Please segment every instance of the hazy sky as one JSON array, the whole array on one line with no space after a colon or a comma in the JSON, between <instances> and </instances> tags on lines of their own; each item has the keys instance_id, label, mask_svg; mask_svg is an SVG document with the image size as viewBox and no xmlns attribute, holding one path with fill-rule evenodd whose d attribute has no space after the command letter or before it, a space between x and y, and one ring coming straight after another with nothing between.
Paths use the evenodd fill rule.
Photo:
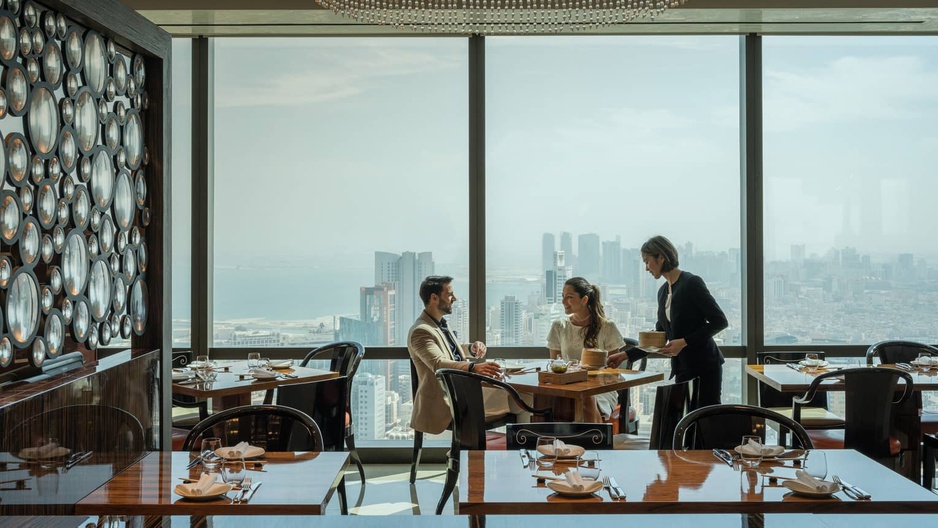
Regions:
<instances>
[{"instance_id":1,"label":"hazy sky","mask_svg":"<svg viewBox=\"0 0 938 528\"><path fill-rule=\"evenodd\" d=\"M468 145L467 40L459 38L310 39L216 39L216 254L220 262L254 255L305 256L322 263L350 257L369 266L372 251L433 251L437 262L466 262L468 249ZM635 247L653 233L715 251L739 246L739 39L735 37L490 37L486 39L487 252L491 267L537 267L542 232L599 233L604 240L620 235L624 247ZM805 243L809 254L847 245L872 253L937 254L932 237L938 227L932 205L936 192L938 37L764 37L765 172L767 257L788 259L791 244ZM174 129L175 158L179 161L181 135ZM188 233L177 230L173 237L187 245ZM188 68L188 57L175 56L176 65Z\"/></svg>"}]
</instances>

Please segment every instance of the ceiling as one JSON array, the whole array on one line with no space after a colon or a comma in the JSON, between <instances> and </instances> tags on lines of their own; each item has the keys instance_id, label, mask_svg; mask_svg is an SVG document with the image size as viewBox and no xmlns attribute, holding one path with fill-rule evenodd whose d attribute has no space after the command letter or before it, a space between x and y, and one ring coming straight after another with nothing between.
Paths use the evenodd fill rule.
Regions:
<instances>
[{"instance_id":1,"label":"ceiling","mask_svg":"<svg viewBox=\"0 0 938 528\"><path fill-rule=\"evenodd\" d=\"M653 21L643 20L585 33L610 34L927 34L938 35L938 0L881 0L877 1L809 0L688 0L684 6L670 10ZM380 35L404 35L425 34L374 25L361 24L322 8L313 0L122 0L128 5L173 35L183 37L210 36Z\"/></svg>"}]
</instances>

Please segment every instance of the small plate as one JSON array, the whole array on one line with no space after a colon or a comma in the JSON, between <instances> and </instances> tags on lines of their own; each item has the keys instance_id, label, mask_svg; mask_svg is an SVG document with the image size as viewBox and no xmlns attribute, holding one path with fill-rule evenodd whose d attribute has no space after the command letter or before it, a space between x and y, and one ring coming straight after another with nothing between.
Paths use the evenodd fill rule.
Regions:
<instances>
[{"instance_id":1,"label":"small plate","mask_svg":"<svg viewBox=\"0 0 938 528\"><path fill-rule=\"evenodd\" d=\"M814 366L817 368L824 368L829 366L830 365L828 361L824 360L819 360L817 364ZM799 365L806 367L809 366L806 361L807 360L801 360L800 362L799 360Z\"/></svg>"},{"instance_id":2,"label":"small plate","mask_svg":"<svg viewBox=\"0 0 938 528\"><path fill-rule=\"evenodd\" d=\"M587 497L603 489L603 483L600 481L585 481L583 490L573 490L565 480L562 481L558 480L556 481L550 481L546 482L546 486L560 495L571 497Z\"/></svg>"},{"instance_id":3,"label":"small plate","mask_svg":"<svg viewBox=\"0 0 938 528\"><path fill-rule=\"evenodd\" d=\"M62 458L69 455L71 453L70 449L60 446L59 446L44 455L39 456L38 452L40 448L32 447L22 449L16 456L24 460L46 460Z\"/></svg>"},{"instance_id":4,"label":"small plate","mask_svg":"<svg viewBox=\"0 0 938 528\"><path fill-rule=\"evenodd\" d=\"M782 485L796 494L803 496L815 498L826 498L830 497L835 493L841 491L840 485L835 483L835 487L831 492L822 491L818 491L807 485L797 480L784 480Z\"/></svg>"},{"instance_id":5,"label":"small plate","mask_svg":"<svg viewBox=\"0 0 938 528\"><path fill-rule=\"evenodd\" d=\"M187 500L200 501L207 501L216 499L221 497L226 493L233 489L232 485L220 482L216 482L204 494L191 494L189 491L189 487L183 484L179 484L174 488L174 492Z\"/></svg>"},{"instance_id":6,"label":"small plate","mask_svg":"<svg viewBox=\"0 0 938 528\"><path fill-rule=\"evenodd\" d=\"M636 348L645 352L650 353L657 353L662 349L659 347L650 346L638 347L638 346L634 348Z\"/></svg>"},{"instance_id":7,"label":"small plate","mask_svg":"<svg viewBox=\"0 0 938 528\"><path fill-rule=\"evenodd\" d=\"M763 446L762 453L763 459L767 459L778 458L785 454L786 450L783 446ZM733 449L737 454L743 455L742 446L737 446Z\"/></svg>"},{"instance_id":8,"label":"small plate","mask_svg":"<svg viewBox=\"0 0 938 528\"><path fill-rule=\"evenodd\" d=\"M192 373L188 372L172 372L172 381L186 381L192 377Z\"/></svg>"},{"instance_id":9,"label":"small plate","mask_svg":"<svg viewBox=\"0 0 938 528\"><path fill-rule=\"evenodd\" d=\"M265 450L262 448L254 446L248 446L243 454L243 458L247 459L259 457L265 455ZM227 455L229 451L231 451L234 446L230 447L225 447L217 449L214 453L218 456L226 459L226 460L234 458Z\"/></svg>"},{"instance_id":10,"label":"small plate","mask_svg":"<svg viewBox=\"0 0 938 528\"><path fill-rule=\"evenodd\" d=\"M249 374L256 380L264 380L275 379L279 375L274 372L266 372L262 371L260 372L253 372Z\"/></svg>"},{"instance_id":11,"label":"small plate","mask_svg":"<svg viewBox=\"0 0 938 528\"><path fill-rule=\"evenodd\" d=\"M293 362L290 360L282 360L278 361L269 361L269 367L273 369L289 369L293 367Z\"/></svg>"},{"instance_id":12,"label":"small plate","mask_svg":"<svg viewBox=\"0 0 938 528\"><path fill-rule=\"evenodd\" d=\"M573 445L569 445L568 443L567 447L568 453L565 455L558 455L557 458L560 459L573 459L577 457L582 455L585 451L584 447ZM548 456L553 454L553 449L549 449L548 446L539 446L537 449L539 452Z\"/></svg>"},{"instance_id":13,"label":"small plate","mask_svg":"<svg viewBox=\"0 0 938 528\"><path fill-rule=\"evenodd\" d=\"M506 372L517 372L525 369L525 366L523 364L513 363L507 363L502 365L501 366L502 370Z\"/></svg>"}]
</instances>

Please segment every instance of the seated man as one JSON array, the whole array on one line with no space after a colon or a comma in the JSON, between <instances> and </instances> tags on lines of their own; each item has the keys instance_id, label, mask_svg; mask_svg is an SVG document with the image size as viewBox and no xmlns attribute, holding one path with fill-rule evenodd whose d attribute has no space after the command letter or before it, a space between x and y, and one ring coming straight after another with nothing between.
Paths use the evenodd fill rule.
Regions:
<instances>
[{"instance_id":1,"label":"seated man","mask_svg":"<svg viewBox=\"0 0 938 528\"><path fill-rule=\"evenodd\" d=\"M494 362L471 363L469 357L483 358L487 348L480 340L470 345L458 345L455 333L449 329L444 316L452 313L452 306L456 299L452 285L452 276L430 276L425 279L420 287L419 294L426 308L408 332L408 351L415 365L418 377L418 388L414 399L411 425L414 430L430 434L438 434L446 430L451 421L451 414L441 386L435 377L435 371L442 368L459 369L491 377L499 377L502 368ZM510 412L505 392L499 389L484 389L493 395L486 394L486 418L502 416Z\"/></svg>"}]
</instances>

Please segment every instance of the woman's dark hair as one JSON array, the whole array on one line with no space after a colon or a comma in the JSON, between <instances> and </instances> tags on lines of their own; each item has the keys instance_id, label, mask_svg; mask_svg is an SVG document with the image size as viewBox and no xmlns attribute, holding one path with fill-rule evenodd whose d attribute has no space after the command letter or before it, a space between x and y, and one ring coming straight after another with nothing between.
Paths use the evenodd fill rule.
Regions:
<instances>
[{"instance_id":1,"label":"woman's dark hair","mask_svg":"<svg viewBox=\"0 0 938 528\"><path fill-rule=\"evenodd\" d=\"M584 348L596 348L598 345L598 337L600 330L605 323L605 315L598 286L592 285L585 279L581 277L575 277L565 281L565 286L569 286L581 297L588 297L587 306L590 316L589 324L581 330L584 337Z\"/></svg>"},{"instance_id":2,"label":"woman's dark hair","mask_svg":"<svg viewBox=\"0 0 938 528\"><path fill-rule=\"evenodd\" d=\"M434 294L440 296L445 286L453 281L453 278L448 276L427 276L421 284L419 290L419 295L425 306L429 303L431 295Z\"/></svg>"},{"instance_id":3,"label":"woman's dark hair","mask_svg":"<svg viewBox=\"0 0 938 528\"><path fill-rule=\"evenodd\" d=\"M664 257L664 261L662 265L661 272L667 272L679 267L679 262L678 253L675 247L666 237L658 235L651 238L641 246L641 253L655 258Z\"/></svg>"}]
</instances>

